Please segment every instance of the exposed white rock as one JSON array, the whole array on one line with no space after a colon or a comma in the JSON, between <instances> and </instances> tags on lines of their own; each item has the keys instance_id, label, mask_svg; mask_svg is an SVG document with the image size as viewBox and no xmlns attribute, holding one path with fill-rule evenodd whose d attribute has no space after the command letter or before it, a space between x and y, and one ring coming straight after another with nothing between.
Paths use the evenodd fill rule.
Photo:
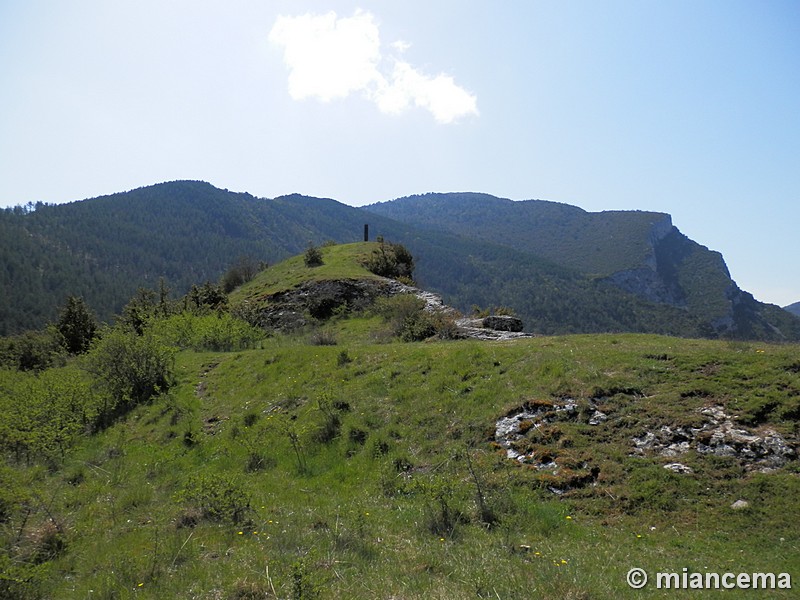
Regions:
<instances>
[{"instance_id":1,"label":"exposed white rock","mask_svg":"<svg viewBox=\"0 0 800 600\"><path fill-rule=\"evenodd\" d=\"M608 416L606 414L598 410L595 410L588 422L589 425L598 425L608 420Z\"/></svg>"},{"instance_id":2,"label":"exposed white rock","mask_svg":"<svg viewBox=\"0 0 800 600\"><path fill-rule=\"evenodd\" d=\"M693 470L688 466L681 463L676 462L674 463L670 463L663 466L663 468L672 471L676 473L685 474L692 474Z\"/></svg>"},{"instance_id":3,"label":"exposed white rock","mask_svg":"<svg viewBox=\"0 0 800 600\"><path fill-rule=\"evenodd\" d=\"M669 426L662 426L656 433L647 431L640 436L631 438L634 446L633 453L639 455L656 454L666 457L675 457L685 453L692 449L701 454L735 458L742 461L747 469L767 471L780 467L797 456L796 449L774 430L767 430L760 434L736 426L731 418L720 405L701 408L699 412L706 418L706 422L700 428L673 428Z\"/></svg>"}]
</instances>

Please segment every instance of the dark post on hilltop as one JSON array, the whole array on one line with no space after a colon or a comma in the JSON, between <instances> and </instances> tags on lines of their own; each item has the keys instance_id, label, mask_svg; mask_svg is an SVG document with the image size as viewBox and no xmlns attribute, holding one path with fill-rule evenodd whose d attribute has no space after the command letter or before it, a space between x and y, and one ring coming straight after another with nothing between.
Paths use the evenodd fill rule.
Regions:
<instances>
[{"instance_id":1,"label":"dark post on hilltop","mask_svg":"<svg viewBox=\"0 0 800 600\"><path fill-rule=\"evenodd\" d=\"M369 241L369 226L368 224L364 224L364 241L367 242Z\"/></svg>"}]
</instances>

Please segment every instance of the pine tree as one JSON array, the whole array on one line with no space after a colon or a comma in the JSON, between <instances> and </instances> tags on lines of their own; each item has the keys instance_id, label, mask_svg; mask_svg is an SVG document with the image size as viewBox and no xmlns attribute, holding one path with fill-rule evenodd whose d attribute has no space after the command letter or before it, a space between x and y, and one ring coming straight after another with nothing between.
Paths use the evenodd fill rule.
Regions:
<instances>
[{"instance_id":1,"label":"pine tree","mask_svg":"<svg viewBox=\"0 0 800 600\"><path fill-rule=\"evenodd\" d=\"M68 296L66 304L59 316L56 326L63 339L63 345L70 354L82 354L88 350L97 328L97 324L92 313L82 297Z\"/></svg>"}]
</instances>

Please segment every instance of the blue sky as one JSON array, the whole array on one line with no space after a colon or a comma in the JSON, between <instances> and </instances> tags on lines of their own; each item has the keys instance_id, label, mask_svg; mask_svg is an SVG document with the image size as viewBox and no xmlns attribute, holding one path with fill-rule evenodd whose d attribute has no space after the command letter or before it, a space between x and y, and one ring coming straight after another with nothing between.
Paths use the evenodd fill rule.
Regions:
<instances>
[{"instance_id":1,"label":"blue sky","mask_svg":"<svg viewBox=\"0 0 800 600\"><path fill-rule=\"evenodd\" d=\"M694 240L723 253L734 280L761 300L783 305L800 300L800 235L800 1L568 1L340 1L72 0L3 0L0 4L0 205L71 201L176 179L203 179L219 187L266 197L297 192L359 205L427 191L480 191L514 199L545 199L577 205L589 211L639 209L671 213L675 225Z\"/></svg>"}]
</instances>

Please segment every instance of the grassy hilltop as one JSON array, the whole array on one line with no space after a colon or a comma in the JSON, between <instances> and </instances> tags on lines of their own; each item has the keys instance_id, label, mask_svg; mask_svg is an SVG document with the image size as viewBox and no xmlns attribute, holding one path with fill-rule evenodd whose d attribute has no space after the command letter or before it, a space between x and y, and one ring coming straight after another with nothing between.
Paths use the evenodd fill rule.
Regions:
<instances>
[{"instance_id":1,"label":"grassy hilltop","mask_svg":"<svg viewBox=\"0 0 800 600\"><path fill-rule=\"evenodd\" d=\"M551 598L654 598L665 591L629 589L624 576L633 566L655 571L789 572L800 586L800 466L795 455L767 472L757 460L698 452L700 442L712 446L709 411L722 411L736 428L754 438L781 439L796 449L800 416L800 348L795 345L710 341L635 334L540 337L503 343L468 340L387 341L385 318L368 308L360 312L342 312L297 332L254 340L234 351L213 353L194 343L175 344L169 319L186 324L220 316L176 316L148 325L162 346L174 345L173 383L166 392L134 407L92 434L78 431L44 455L27 455L18 449L44 443L21 415L53 424L61 414L46 389L69 384L76 404L85 390L94 390L94 406L100 406L99 388L81 356L39 374L0 371L0 434L7 461L0 471L0 596L12 598ZM300 256L266 270L231 295L232 306L297 287L309 279L374 277L359 265L376 246L356 244L323 248L323 267L307 268ZM670 457L637 442L666 428L694 433L688 452ZM531 457L526 463L508 458L497 421L524 414L510 448ZM792 597L791 592L739 591L735 597ZM677 461L691 472L678 473L663 467ZM744 510L730 508L737 499L750 503ZM59 436L58 426L40 434Z\"/></svg>"}]
</instances>

